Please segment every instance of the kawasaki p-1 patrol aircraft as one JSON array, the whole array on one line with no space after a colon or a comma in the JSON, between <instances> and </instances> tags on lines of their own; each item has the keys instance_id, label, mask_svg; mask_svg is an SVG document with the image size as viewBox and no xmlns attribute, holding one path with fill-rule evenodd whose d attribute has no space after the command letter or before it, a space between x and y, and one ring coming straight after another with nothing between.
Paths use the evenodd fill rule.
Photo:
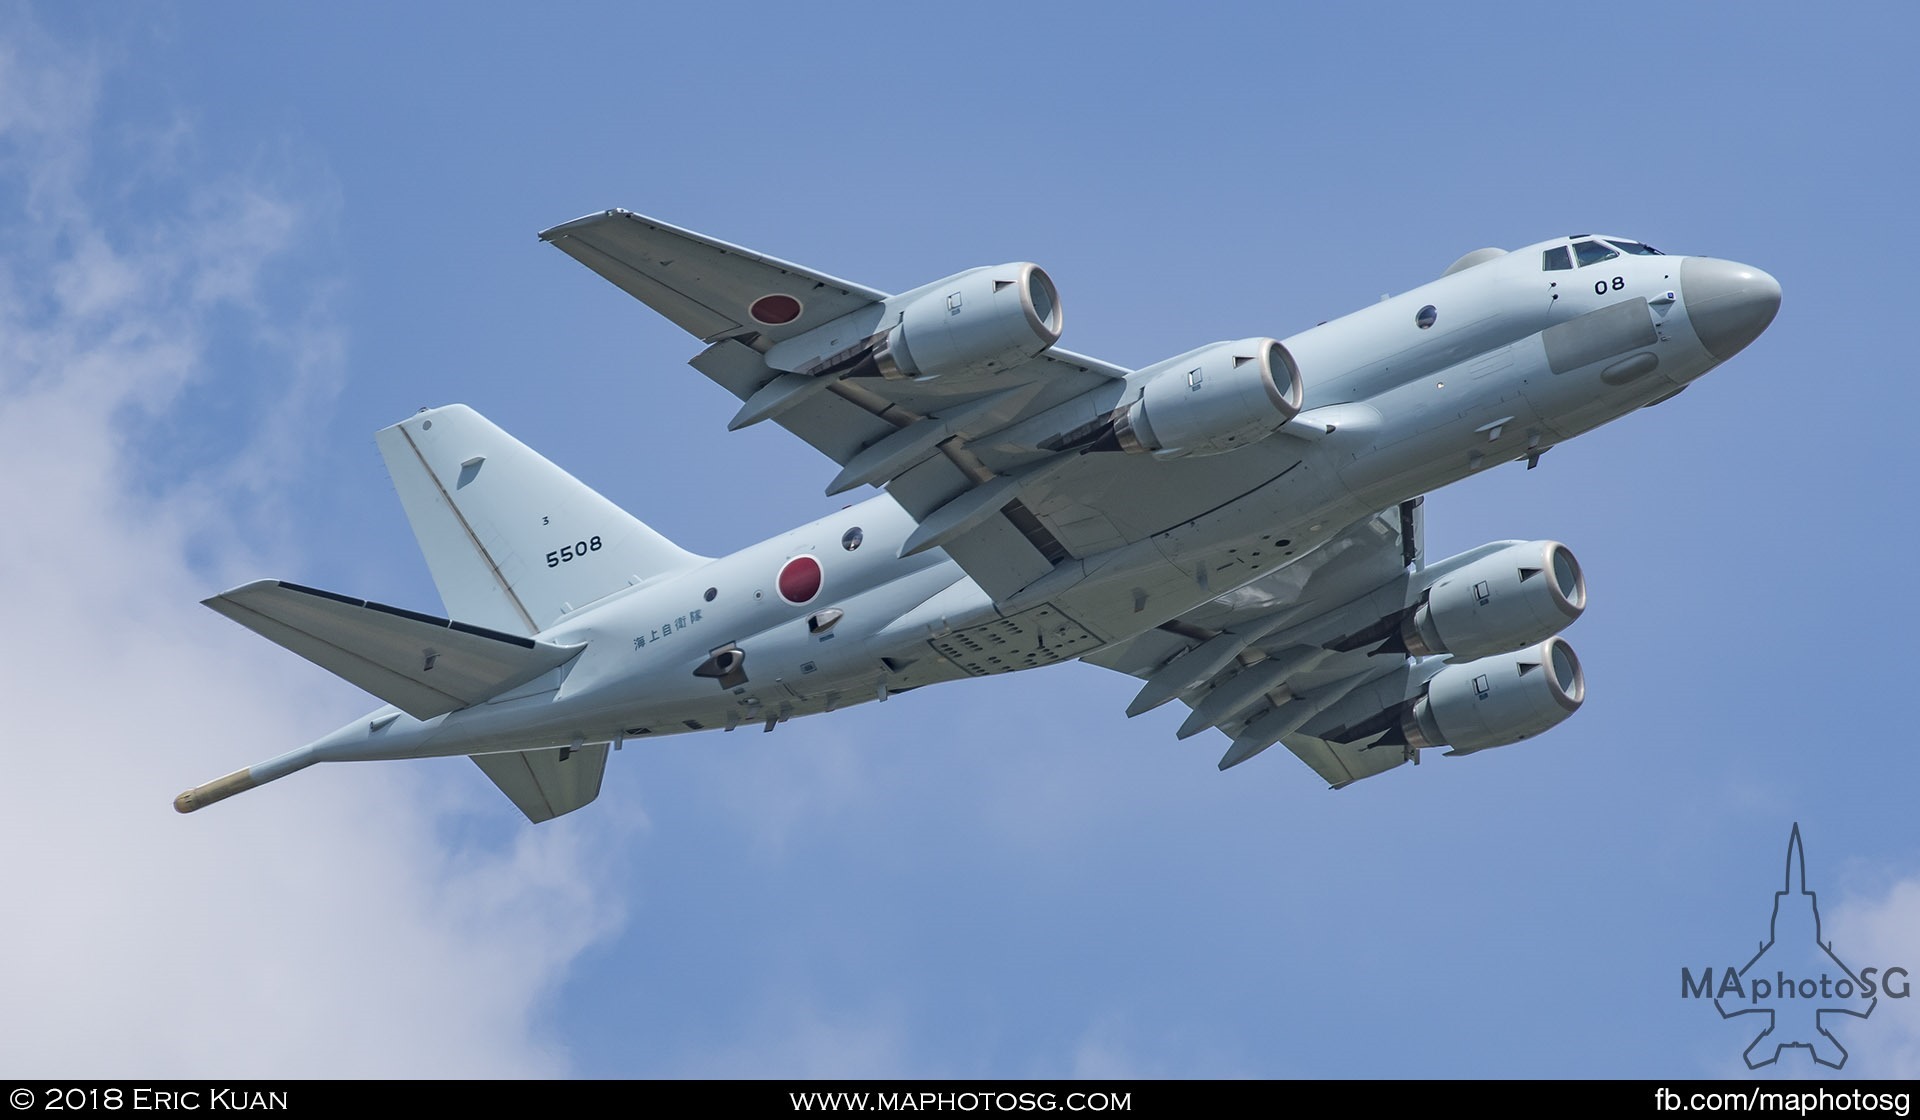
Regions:
<instances>
[{"instance_id":1,"label":"kawasaki p-1 patrol aircraft","mask_svg":"<svg viewBox=\"0 0 1920 1120\"><path fill-rule=\"evenodd\" d=\"M1765 271L1725 260L1665 255L1634 239L1582 235L1464 255L1433 282L1292 337L1216 342L1134 371L1061 349L1062 303L1047 273L1027 262L977 268L892 296L620 209L559 225L541 236L704 342L690 364L743 402L730 429L772 420L838 463L828 494L874 485L885 493L719 560L685 551L462 405L421 411L376 436L450 619L268 579L215 596L207 605L386 701L388 705L302 748L187 791L174 802L185 813L320 762L469 755L532 821L550 820L596 798L609 750L633 739L780 722L938 683L1082 659L1144 680L1129 716L1177 699L1191 710L1177 734L1225 733L1224 770L1281 742L1335 788L1398 766L1434 746L1462 755L1524 740L1566 720L1583 702L1583 671L1560 632L1585 609L1584 577L1571 551L1553 540L1497 541L1439 561L1423 556L1420 495L1500 463L1536 459L1555 444L1675 394L1753 341L1775 318L1781 289Z\"/></svg>"}]
</instances>

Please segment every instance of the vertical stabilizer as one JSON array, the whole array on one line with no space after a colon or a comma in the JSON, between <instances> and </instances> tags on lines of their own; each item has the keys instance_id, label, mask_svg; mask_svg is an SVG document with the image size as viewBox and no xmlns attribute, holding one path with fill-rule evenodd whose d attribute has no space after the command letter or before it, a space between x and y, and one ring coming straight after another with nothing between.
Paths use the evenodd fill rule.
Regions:
<instances>
[{"instance_id":1,"label":"vertical stabilizer","mask_svg":"<svg viewBox=\"0 0 1920 1120\"><path fill-rule=\"evenodd\" d=\"M686 552L467 407L452 405L421 412L376 434L376 440L450 617L509 633L532 634L544 629L569 609L577 609L627 585L704 563L706 558Z\"/></svg>"}]
</instances>

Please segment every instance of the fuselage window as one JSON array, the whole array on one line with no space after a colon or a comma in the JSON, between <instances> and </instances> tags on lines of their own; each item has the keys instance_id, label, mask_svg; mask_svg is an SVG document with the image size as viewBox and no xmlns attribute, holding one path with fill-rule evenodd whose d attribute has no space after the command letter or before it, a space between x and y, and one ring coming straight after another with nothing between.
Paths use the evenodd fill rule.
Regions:
<instances>
[{"instance_id":1,"label":"fuselage window","mask_svg":"<svg viewBox=\"0 0 1920 1120\"><path fill-rule=\"evenodd\" d=\"M844 535L841 542L844 549L850 552L858 549L864 541L864 535L859 526L848 530Z\"/></svg>"},{"instance_id":2,"label":"fuselage window","mask_svg":"<svg viewBox=\"0 0 1920 1120\"><path fill-rule=\"evenodd\" d=\"M1565 245L1544 251L1543 259L1543 270L1547 271L1564 270L1569 270L1573 267L1569 250Z\"/></svg>"},{"instance_id":3,"label":"fuselage window","mask_svg":"<svg viewBox=\"0 0 1920 1120\"><path fill-rule=\"evenodd\" d=\"M1416 324L1418 328L1424 330L1432 327L1437 320L1437 308L1431 304L1421 308L1416 315Z\"/></svg>"},{"instance_id":4,"label":"fuselage window","mask_svg":"<svg viewBox=\"0 0 1920 1120\"><path fill-rule=\"evenodd\" d=\"M1573 247L1579 266L1584 267L1615 258L1620 255L1617 251L1608 246L1596 241L1582 241L1575 243Z\"/></svg>"},{"instance_id":5,"label":"fuselage window","mask_svg":"<svg viewBox=\"0 0 1920 1120\"><path fill-rule=\"evenodd\" d=\"M1617 239L1611 239L1607 243L1627 253L1634 255L1664 255L1657 249L1639 242Z\"/></svg>"}]
</instances>

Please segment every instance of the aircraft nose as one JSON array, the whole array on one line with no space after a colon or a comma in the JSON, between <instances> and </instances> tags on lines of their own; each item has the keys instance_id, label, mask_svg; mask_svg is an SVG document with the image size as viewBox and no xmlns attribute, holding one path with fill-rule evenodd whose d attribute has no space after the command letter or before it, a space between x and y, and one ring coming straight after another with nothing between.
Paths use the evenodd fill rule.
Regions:
<instances>
[{"instance_id":1,"label":"aircraft nose","mask_svg":"<svg viewBox=\"0 0 1920 1120\"><path fill-rule=\"evenodd\" d=\"M1682 264L1682 284L1688 316L1698 339L1713 357L1725 362L1759 336L1774 319L1780 306L1781 290L1776 279L1764 271L1738 262L1702 257L1689 257Z\"/></svg>"}]
</instances>

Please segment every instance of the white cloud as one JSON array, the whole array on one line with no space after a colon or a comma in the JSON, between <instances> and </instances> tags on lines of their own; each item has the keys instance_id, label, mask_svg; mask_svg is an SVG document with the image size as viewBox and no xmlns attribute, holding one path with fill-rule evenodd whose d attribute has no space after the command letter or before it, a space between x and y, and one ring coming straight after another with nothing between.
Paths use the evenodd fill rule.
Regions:
<instances>
[{"instance_id":1,"label":"white cloud","mask_svg":"<svg viewBox=\"0 0 1920 1120\"><path fill-rule=\"evenodd\" d=\"M0 930L0 1052L16 1076L539 1075L566 1071L567 1056L539 1027L560 980L585 947L610 935L622 918L608 891L614 815L500 830L491 844L449 840L470 805L501 821L511 812L462 760L374 767L324 767L183 819L169 805L177 790L313 739L372 703L198 606L215 581L188 561L197 545L218 541L221 574L262 570L230 523L261 516L298 445L292 415L328 395L340 374L341 337L310 288L300 307L266 298L261 271L298 246L297 202L271 187L212 173L170 184L178 210L129 214L86 195L96 149L100 69L81 54L17 25L0 38L0 196L20 206L0 221L10 251L0 259L0 506L6 528L1 549L0 782L9 806L0 817L0 889L11 902ZM182 478L138 452L193 386L273 369L288 382L246 425L252 439ZM245 370L220 369L216 343L260 359Z\"/></svg>"},{"instance_id":2,"label":"white cloud","mask_svg":"<svg viewBox=\"0 0 1920 1120\"><path fill-rule=\"evenodd\" d=\"M1879 897L1848 896L1823 923L1822 934L1832 941L1840 957L1852 970L1906 968L1908 977L1886 981L1894 993L1906 988L1911 994L1896 998L1885 991L1867 1021L1843 1020L1842 1041L1851 1049L1846 1071L1873 1078L1912 1079L1920 1076L1920 994L1920 945L1920 878L1897 879Z\"/></svg>"}]
</instances>

